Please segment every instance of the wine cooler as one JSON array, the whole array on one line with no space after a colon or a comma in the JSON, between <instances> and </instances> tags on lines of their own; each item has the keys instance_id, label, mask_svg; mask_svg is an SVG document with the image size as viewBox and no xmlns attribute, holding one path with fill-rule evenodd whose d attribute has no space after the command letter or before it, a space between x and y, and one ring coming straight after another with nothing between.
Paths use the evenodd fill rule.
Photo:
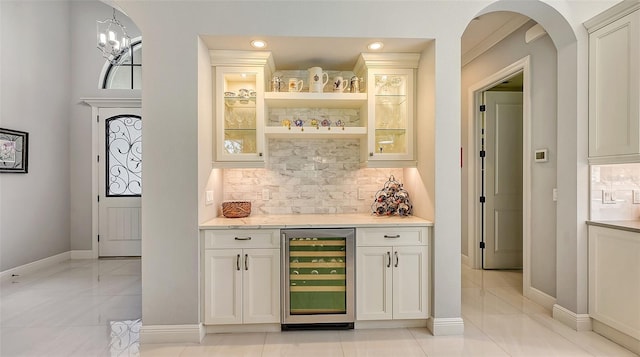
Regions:
<instances>
[{"instance_id":1,"label":"wine cooler","mask_svg":"<svg viewBox=\"0 0 640 357\"><path fill-rule=\"evenodd\" d=\"M339 229L287 229L281 230L282 246L282 275L282 297L283 308L282 329L345 328L353 328L355 312L354 285L354 266L355 228L341 228Z\"/></svg>"}]
</instances>

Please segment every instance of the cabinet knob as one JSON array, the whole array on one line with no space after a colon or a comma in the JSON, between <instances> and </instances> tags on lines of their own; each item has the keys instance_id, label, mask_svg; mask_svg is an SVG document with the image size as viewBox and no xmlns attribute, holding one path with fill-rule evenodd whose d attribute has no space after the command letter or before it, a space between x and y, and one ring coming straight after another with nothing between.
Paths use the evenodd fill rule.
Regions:
<instances>
[{"instance_id":1,"label":"cabinet knob","mask_svg":"<svg viewBox=\"0 0 640 357\"><path fill-rule=\"evenodd\" d=\"M396 261L394 267L398 267L399 262L399 258L397 250L396 252L395 250L394 254Z\"/></svg>"},{"instance_id":2,"label":"cabinet knob","mask_svg":"<svg viewBox=\"0 0 640 357\"><path fill-rule=\"evenodd\" d=\"M237 254L236 265L237 271L240 271L240 254Z\"/></svg>"},{"instance_id":3,"label":"cabinet knob","mask_svg":"<svg viewBox=\"0 0 640 357\"><path fill-rule=\"evenodd\" d=\"M259 155L259 157L263 157L263 153L261 152L257 155Z\"/></svg>"},{"instance_id":4,"label":"cabinet knob","mask_svg":"<svg viewBox=\"0 0 640 357\"><path fill-rule=\"evenodd\" d=\"M387 267L388 269L391 265L391 255L389 251L387 251L387 257L388 261L387 263Z\"/></svg>"},{"instance_id":5,"label":"cabinet knob","mask_svg":"<svg viewBox=\"0 0 640 357\"><path fill-rule=\"evenodd\" d=\"M371 152L370 151L369 156L373 156L374 154L375 153Z\"/></svg>"},{"instance_id":6,"label":"cabinet knob","mask_svg":"<svg viewBox=\"0 0 640 357\"><path fill-rule=\"evenodd\" d=\"M252 239L251 235L246 237L234 237L235 240L242 241L247 241Z\"/></svg>"},{"instance_id":7,"label":"cabinet knob","mask_svg":"<svg viewBox=\"0 0 640 357\"><path fill-rule=\"evenodd\" d=\"M400 235L398 234L396 235L384 235L384 238L389 238L393 239L400 238Z\"/></svg>"}]
</instances>

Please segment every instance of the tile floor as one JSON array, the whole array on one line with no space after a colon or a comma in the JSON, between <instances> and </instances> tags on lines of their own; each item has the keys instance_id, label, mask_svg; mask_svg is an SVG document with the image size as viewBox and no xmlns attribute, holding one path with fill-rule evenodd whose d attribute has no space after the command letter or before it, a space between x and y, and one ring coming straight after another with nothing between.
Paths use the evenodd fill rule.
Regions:
<instances>
[{"instance_id":1,"label":"tile floor","mask_svg":"<svg viewBox=\"0 0 640 357\"><path fill-rule=\"evenodd\" d=\"M147 344L140 346L137 342L141 313L140 259L120 260L85 260L67 261L48 269L3 282L0 286L0 356L226 356L323 356L403 356L601 356L611 357L635 355L593 332L576 332L552 319L548 311L521 296L522 274L516 271L479 271L462 267L462 311L465 322L464 336L433 336L424 328L397 329L231 334L208 335L201 344Z\"/></svg>"}]
</instances>

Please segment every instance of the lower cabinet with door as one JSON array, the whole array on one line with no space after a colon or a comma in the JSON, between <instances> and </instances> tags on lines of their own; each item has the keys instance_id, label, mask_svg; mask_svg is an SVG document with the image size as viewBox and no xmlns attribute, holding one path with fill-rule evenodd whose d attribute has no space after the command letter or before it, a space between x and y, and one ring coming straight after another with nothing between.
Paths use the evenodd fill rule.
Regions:
<instances>
[{"instance_id":1,"label":"lower cabinet with door","mask_svg":"<svg viewBox=\"0 0 640 357\"><path fill-rule=\"evenodd\" d=\"M426 227L391 227L389 228L365 228L357 229L356 238L356 321L375 320L427 319L429 315L429 258L428 231Z\"/></svg>"},{"instance_id":2,"label":"lower cabinet with door","mask_svg":"<svg viewBox=\"0 0 640 357\"><path fill-rule=\"evenodd\" d=\"M273 323L280 323L280 246L278 229L248 230L204 230L204 237L204 324L209 325L227 325Z\"/></svg>"}]
</instances>

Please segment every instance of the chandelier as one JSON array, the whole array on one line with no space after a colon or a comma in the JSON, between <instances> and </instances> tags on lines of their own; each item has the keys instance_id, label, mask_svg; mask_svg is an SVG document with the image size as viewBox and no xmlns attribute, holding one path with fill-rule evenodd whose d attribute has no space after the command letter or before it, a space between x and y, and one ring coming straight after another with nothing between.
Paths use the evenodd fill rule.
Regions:
<instances>
[{"instance_id":1,"label":"chandelier","mask_svg":"<svg viewBox=\"0 0 640 357\"><path fill-rule=\"evenodd\" d=\"M112 64L117 64L123 54L130 51L131 40L127 33L124 25L120 21L116 19L116 10L113 8L113 18L101 21L97 21L97 48L102 52L102 56Z\"/></svg>"}]
</instances>

